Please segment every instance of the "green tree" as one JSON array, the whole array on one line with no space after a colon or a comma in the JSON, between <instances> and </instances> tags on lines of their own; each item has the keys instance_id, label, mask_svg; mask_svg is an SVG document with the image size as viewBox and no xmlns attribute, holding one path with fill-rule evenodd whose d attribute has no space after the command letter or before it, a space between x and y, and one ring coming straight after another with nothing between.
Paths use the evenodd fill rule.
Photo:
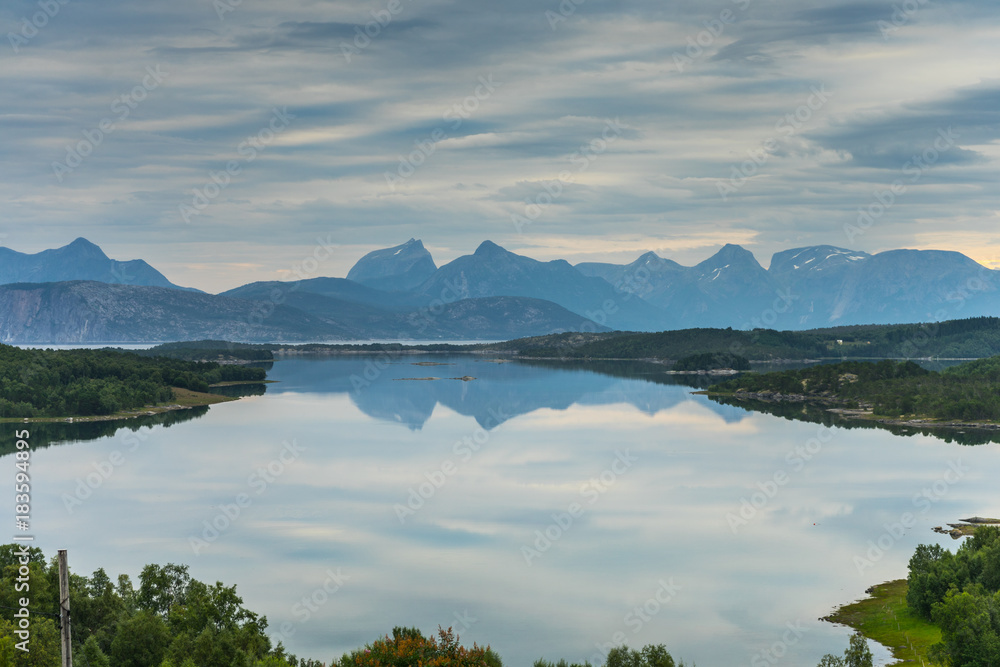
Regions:
<instances>
[{"instance_id":1,"label":"green tree","mask_svg":"<svg viewBox=\"0 0 1000 667\"><path fill-rule=\"evenodd\" d=\"M645 645L641 651L622 646L611 649L606 658L605 667L675 667L675 662L664 645L660 645Z\"/></svg>"},{"instance_id":2,"label":"green tree","mask_svg":"<svg viewBox=\"0 0 1000 667\"><path fill-rule=\"evenodd\" d=\"M83 644L74 660L76 664L86 667L110 667L110 663L109 659L101 649L95 636L91 634Z\"/></svg>"},{"instance_id":3,"label":"green tree","mask_svg":"<svg viewBox=\"0 0 1000 667\"><path fill-rule=\"evenodd\" d=\"M987 667L1000 663L1000 592L988 597L980 586L976 585L965 591L950 590L943 601L934 605L933 620L942 629L942 642L932 647L932 657L954 667Z\"/></svg>"},{"instance_id":4,"label":"green tree","mask_svg":"<svg viewBox=\"0 0 1000 667\"><path fill-rule=\"evenodd\" d=\"M161 617L148 610L141 610L120 624L111 645L111 657L115 667L157 667L162 661L169 642L169 630Z\"/></svg>"},{"instance_id":5,"label":"green tree","mask_svg":"<svg viewBox=\"0 0 1000 667\"><path fill-rule=\"evenodd\" d=\"M818 667L873 667L873 656L868 646L867 639L859 632L854 632L849 639L849 646L845 651L843 657L827 654L823 656L818 664Z\"/></svg>"},{"instance_id":6,"label":"green tree","mask_svg":"<svg viewBox=\"0 0 1000 667\"><path fill-rule=\"evenodd\" d=\"M844 658L845 667L873 667L873 657L866 639L860 632L856 632L850 637L849 646L845 651Z\"/></svg>"},{"instance_id":7,"label":"green tree","mask_svg":"<svg viewBox=\"0 0 1000 667\"><path fill-rule=\"evenodd\" d=\"M31 623L30 652L13 649L14 657L12 665L16 667L58 667L61 661L61 644L59 630L52 619L44 619L32 618ZM5 619L0 619L0 646L8 643L13 648L21 639L13 632L17 629L14 624ZM0 655L5 654L0 648Z\"/></svg>"}]
</instances>

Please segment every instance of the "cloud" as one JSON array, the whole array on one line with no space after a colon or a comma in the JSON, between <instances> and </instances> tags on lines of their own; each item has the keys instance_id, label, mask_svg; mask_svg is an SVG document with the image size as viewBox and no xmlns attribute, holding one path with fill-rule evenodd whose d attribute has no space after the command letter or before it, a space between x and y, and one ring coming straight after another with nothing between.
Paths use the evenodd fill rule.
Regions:
<instances>
[{"instance_id":1,"label":"cloud","mask_svg":"<svg viewBox=\"0 0 1000 667\"><path fill-rule=\"evenodd\" d=\"M813 135L824 147L849 154L851 159L846 165L898 170L905 164L927 151L940 153L933 161L940 165L962 165L987 164L990 158L983 152L962 146L986 146L1000 139L1000 82L990 81L955 91L944 98L907 104L896 110L881 110L870 117L861 117Z\"/></svg>"},{"instance_id":2,"label":"cloud","mask_svg":"<svg viewBox=\"0 0 1000 667\"><path fill-rule=\"evenodd\" d=\"M345 249L391 246L413 237L462 255L487 237L507 246L532 247L532 236L544 238L547 257L630 237L668 248L679 238L750 239L750 249L763 258L790 245L846 244L842 230L878 184L890 182L913 154L927 149L939 129L952 127L961 137L858 244L868 251L915 245L915 228L952 228L959 220L964 239L995 227L998 87L995 78L997 17L986 2L927 2L884 36L878 22L892 19L893 8L882 2L820 3L746 1L601 3L509 2L402 1L388 19L389 2L241 2L218 14L212 3L195 0L153 4L69 2L15 53L8 40L0 44L0 132L0 196L6 245L28 252L61 245L81 235L101 243L111 255L156 258L180 272L172 280L210 290L230 288L279 271L290 258L307 251L318 233L332 234ZM520 235L510 220L538 185L554 182L569 171L562 197ZM202 213L186 224L177 209L234 159L241 169ZM185 260L182 248L239 242L239 256L224 273ZM0 9L0 35L16 34L38 4L21 0ZM295 119L247 160L246 141L263 133L276 109L286 109ZM735 193L723 200L718 188L766 145L767 156ZM78 149L89 153L60 181L54 167ZM160 85L130 98L156 66L169 73ZM816 87L829 91L829 101L813 110L808 100ZM613 142L602 136L611 121L623 128ZM676 57L693 45L691 62L679 70ZM411 168L413 173L391 185L388 176ZM95 134L105 120L114 121L114 131ZM787 118L801 118L787 135ZM351 266L347 257L330 271Z\"/></svg>"}]
</instances>

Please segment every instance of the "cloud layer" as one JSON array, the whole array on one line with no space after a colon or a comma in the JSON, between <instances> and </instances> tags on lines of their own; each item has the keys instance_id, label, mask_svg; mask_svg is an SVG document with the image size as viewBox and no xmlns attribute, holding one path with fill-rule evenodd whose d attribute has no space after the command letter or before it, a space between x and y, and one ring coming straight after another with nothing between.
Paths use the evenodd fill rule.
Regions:
<instances>
[{"instance_id":1,"label":"cloud layer","mask_svg":"<svg viewBox=\"0 0 1000 667\"><path fill-rule=\"evenodd\" d=\"M177 282L216 291L257 279L283 278L321 242L340 246L318 274L342 276L368 250L421 237L440 263L470 252L485 238L538 259L629 261L646 249L691 265L726 241L742 242L766 265L773 251L821 242L868 251L907 247L959 250L988 265L999 260L996 140L1000 134L999 19L986 2L806 3L791 0L659 3L586 0L488 2L189 0L140 4L105 0L53 0L51 4L17 1L0 8L0 192L3 244L32 252L86 236L117 258L144 257ZM898 180L906 187L876 218L859 229L857 217Z\"/></svg>"}]
</instances>

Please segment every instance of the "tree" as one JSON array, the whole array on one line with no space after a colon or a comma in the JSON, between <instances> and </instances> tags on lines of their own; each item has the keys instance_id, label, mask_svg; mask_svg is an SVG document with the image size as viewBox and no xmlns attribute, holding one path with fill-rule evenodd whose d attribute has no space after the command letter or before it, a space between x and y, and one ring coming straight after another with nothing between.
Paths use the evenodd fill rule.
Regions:
<instances>
[{"instance_id":1,"label":"tree","mask_svg":"<svg viewBox=\"0 0 1000 667\"><path fill-rule=\"evenodd\" d=\"M873 667L873 656L871 652L866 639L860 632L856 632L850 637L849 646L845 651L844 657L845 667Z\"/></svg>"},{"instance_id":2,"label":"tree","mask_svg":"<svg viewBox=\"0 0 1000 667\"><path fill-rule=\"evenodd\" d=\"M991 596L984 594L981 586L975 585L960 593L955 589L950 590L944 600L934 605L933 620L942 629L942 642L932 647L932 657L954 667L983 667L1000 663L1000 592Z\"/></svg>"},{"instance_id":3,"label":"tree","mask_svg":"<svg viewBox=\"0 0 1000 667\"><path fill-rule=\"evenodd\" d=\"M163 619L149 610L141 610L120 624L111 645L111 657L115 667L157 667L162 661L169 642L169 632Z\"/></svg>"},{"instance_id":4,"label":"tree","mask_svg":"<svg viewBox=\"0 0 1000 667\"><path fill-rule=\"evenodd\" d=\"M73 659L75 663L89 667L110 667L110 663L109 659L100 648L96 636L91 635L86 640L80 650L78 656Z\"/></svg>"},{"instance_id":5,"label":"tree","mask_svg":"<svg viewBox=\"0 0 1000 667\"><path fill-rule=\"evenodd\" d=\"M502 667L502 663L498 655L488 646L484 648L474 644L472 648L462 647L459 643L459 637L453 633L452 629L445 630L439 627L438 637L425 638L418 629L395 627L391 638L387 635L361 649L344 656L335 663L336 667L408 667L419 664L428 667Z\"/></svg>"},{"instance_id":6,"label":"tree","mask_svg":"<svg viewBox=\"0 0 1000 667\"><path fill-rule=\"evenodd\" d=\"M164 567L154 564L146 565L139 576L140 584L137 594L137 602L140 608L165 616L174 605L183 603L191 579L188 573L188 566L169 563Z\"/></svg>"},{"instance_id":7,"label":"tree","mask_svg":"<svg viewBox=\"0 0 1000 667\"><path fill-rule=\"evenodd\" d=\"M61 654L61 647L59 630L52 619L44 619L32 618L31 627L30 652L13 649L14 657L11 667L56 667L60 664ZM14 633L15 625L6 619L0 619L0 656L4 655L4 646L8 644L7 639L13 640L9 644L12 648L16 642L21 641Z\"/></svg>"},{"instance_id":8,"label":"tree","mask_svg":"<svg viewBox=\"0 0 1000 667\"><path fill-rule=\"evenodd\" d=\"M867 639L859 632L854 632L849 639L849 646L845 651L843 657L827 654L823 656L818 664L818 667L873 667L873 656L868 646Z\"/></svg>"}]
</instances>

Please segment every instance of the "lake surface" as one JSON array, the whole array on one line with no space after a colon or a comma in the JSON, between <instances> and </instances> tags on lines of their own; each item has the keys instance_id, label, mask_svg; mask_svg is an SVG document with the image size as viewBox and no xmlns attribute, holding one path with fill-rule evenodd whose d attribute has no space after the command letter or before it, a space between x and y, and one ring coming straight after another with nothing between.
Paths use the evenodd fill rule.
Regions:
<instances>
[{"instance_id":1,"label":"lake surface","mask_svg":"<svg viewBox=\"0 0 1000 667\"><path fill-rule=\"evenodd\" d=\"M813 666L824 653L843 653L850 630L817 620L879 582L905 576L908 559L918 543L938 543L954 550L958 543L930 529L968 516L1000 514L996 492L1000 455L997 445L963 446L920 433L904 437L881 430L832 428L718 404L646 366L618 364L588 367L494 362L472 357L414 356L390 360L359 357L278 361L265 394L169 418L166 424L119 429L90 425L49 427L57 440L84 440L37 449L32 454L35 541L49 556L66 547L73 570L84 575L99 567L136 578L144 563L188 563L193 577L237 585L247 607L267 615L271 629L293 653L328 661L403 624L429 632L452 625L466 643L492 644L508 666L530 665L537 658L603 661L602 645L664 643L675 657L705 667L760 664ZM46 429L35 427L36 446ZM450 365L413 365L424 360Z\"/></svg>"}]
</instances>

